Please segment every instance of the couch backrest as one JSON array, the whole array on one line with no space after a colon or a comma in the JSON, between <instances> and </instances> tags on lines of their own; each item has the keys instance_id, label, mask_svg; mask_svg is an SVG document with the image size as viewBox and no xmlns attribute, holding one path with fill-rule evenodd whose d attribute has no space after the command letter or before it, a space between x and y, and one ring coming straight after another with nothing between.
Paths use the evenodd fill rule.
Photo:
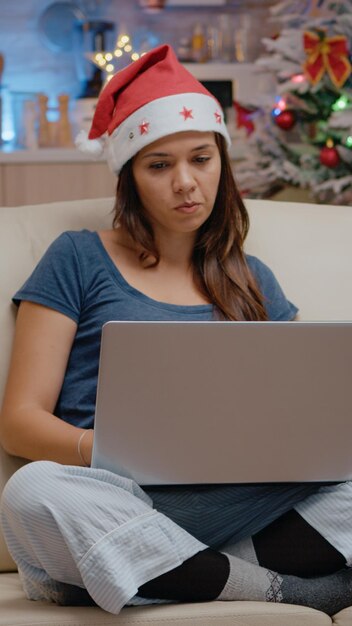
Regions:
<instances>
[{"instance_id":1,"label":"couch backrest","mask_svg":"<svg viewBox=\"0 0 352 626\"><path fill-rule=\"evenodd\" d=\"M251 226L247 242L246 250L255 254L270 266L282 285L287 296L299 307L301 320L352 320L352 211L352 207L285 202L276 202L264 200L247 200L246 205L250 214Z\"/></svg>"},{"instance_id":2,"label":"couch backrest","mask_svg":"<svg viewBox=\"0 0 352 626\"><path fill-rule=\"evenodd\" d=\"M247 251L258 256L271 267L282 285L287 296L300 307L301 318L311 320L352 319L352 208L253 200L249 199L246 203L250 214L251 227L246 246ZM103 199L55 203L44 205L0 208L0 338L0 400L4 389L14 328L15 308L11 303L11 296L22 284L52 240L64 230L96 229L109 227L111 223L113 199ZM11 474L23 461L9 457L0 449L0 492ZM0 536L0 571L10 570L15 568Z\"/></svg>"}]
</instances>

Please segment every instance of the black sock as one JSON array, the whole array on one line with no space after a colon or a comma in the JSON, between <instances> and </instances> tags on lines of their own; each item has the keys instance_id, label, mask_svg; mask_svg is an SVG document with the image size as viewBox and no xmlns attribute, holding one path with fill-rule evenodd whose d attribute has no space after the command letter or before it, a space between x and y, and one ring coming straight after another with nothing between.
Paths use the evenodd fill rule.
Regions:
<instances>
[{"instance_id":1,"label":"black sock","mask_svg":"<svg viewBox=\"0 0 352 626\"><path fill-rule=\"evenodd\" d=\"M141 586L138 591L138 595L145 598L164 599L186 602L203 602L215 600L223 589L229 576L230 566L228 558L223 554L208 548L198 553L174 569L151 580Z\"/></svg>"},{"instance_id":2,"label":"black sock","mask_svg":"<svg viewBox=\"0 0 352 626\"><path fill-rule=\"evenodd\" d=\"M326 576L345 567L346 563L344 556L339 552L294 510L291 510L252 537L253 543L259 564L262 566L280 573L304 577Z\"/></svg>"}]
</instances>

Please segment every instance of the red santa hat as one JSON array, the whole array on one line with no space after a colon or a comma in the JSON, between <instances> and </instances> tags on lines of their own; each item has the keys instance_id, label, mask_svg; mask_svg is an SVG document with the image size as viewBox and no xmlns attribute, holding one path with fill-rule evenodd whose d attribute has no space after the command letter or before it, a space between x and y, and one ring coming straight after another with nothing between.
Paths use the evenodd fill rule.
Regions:
<instances>
[{"instance_id":1,"label":"red santa hat","mask_svg":"<svg viewBox=\"0 0 352 626\"><path fill-rule=\"evenodd\" d=\"M75 142L80 151L100 155L105 151L108 163L113 172L118 174L125 163L147 145L165 136L182 131L213 131L222 134L230 146L231 141L224 120L223 112L217 100L196 78L181 65L172 49L169 45L162 45L147 53L114 75L100 94L88 137L82 130Z\"/></svg>"}]
</instances>

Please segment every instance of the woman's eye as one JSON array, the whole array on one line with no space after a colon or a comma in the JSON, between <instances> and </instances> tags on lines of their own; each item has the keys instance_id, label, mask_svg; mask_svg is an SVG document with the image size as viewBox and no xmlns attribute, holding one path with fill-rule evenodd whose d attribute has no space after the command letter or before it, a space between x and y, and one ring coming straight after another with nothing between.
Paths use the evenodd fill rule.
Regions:
<instances>
[{"instance_id":1,"label":"woman's eye","mask_svg":"<svg viewBox=\"0 0 352 626\"><path fill-rule=\"evenodd\" d=\"M199 156L195 158L195 161L198 163L204 163L210 160L210 157L208 156Z\"/></svg>"},{"instance_id":2,"label":"woman's eye","mask_svg":"<svg viewBox=\"0 0 352 626\"><path fill-rule=\"evenodd\" d=\"M153 163L148 166L152 169L163 169L169 165L165 162L155 162L157 163Z\"/></svg>"}]
</instances>

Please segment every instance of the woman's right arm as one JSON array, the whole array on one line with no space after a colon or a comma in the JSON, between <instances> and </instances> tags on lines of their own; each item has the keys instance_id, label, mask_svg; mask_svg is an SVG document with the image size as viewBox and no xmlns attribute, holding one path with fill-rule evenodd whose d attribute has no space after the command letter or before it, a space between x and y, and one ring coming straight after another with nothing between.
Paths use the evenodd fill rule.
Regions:
<instances>
[{"instance_id":1,"label":"woman's right arm","mask_svg":"<svg viewBox=\"0 0 352 626\"><path fill-rule=\"evenodd\" d=\"M18 313L14 343L7 384L0 416L0 441L3 447L9 454L33 460L52 460L65 464L82 465L78 450L78 442L84 430L71 425L56 417L53 413L63 383L68 360L77 328L77 324L70 318L52 309L29 302L21 302ZM93 431L88 431L82 440L81 452L86 463L90 465L93 439Z\"/></svg>"}]
</instances>

